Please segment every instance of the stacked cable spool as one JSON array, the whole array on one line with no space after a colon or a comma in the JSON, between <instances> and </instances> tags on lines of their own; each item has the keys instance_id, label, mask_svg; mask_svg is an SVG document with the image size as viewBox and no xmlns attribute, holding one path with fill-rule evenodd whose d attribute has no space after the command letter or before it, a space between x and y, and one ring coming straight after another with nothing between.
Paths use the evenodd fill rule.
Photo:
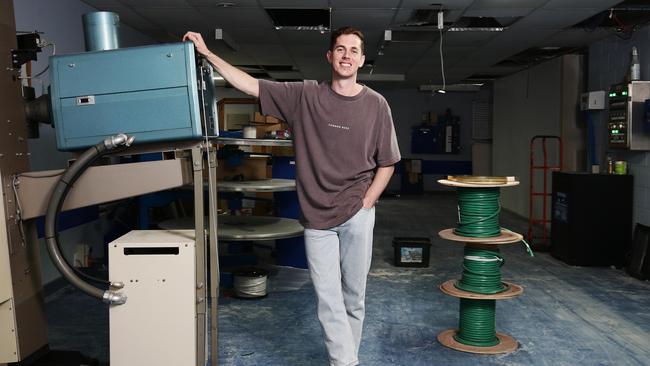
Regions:
<instances>
[{"instance_id":1,"label":"stacked cable spool","mask_svg":"<svg viewBox=\"0 0 650 366\"><path fill-rule=\"evenodd\" d=\"M505 334L497 332L495 318L496 300L513 298L523 293L523 287L501 280L500 268L505 262L499 251L500 245L522 241L523 236L500 227L498 222L500 207L499 194L502 187L514 186L520 184L512 177L451 176L438 182L447 186L456 187L458 196L459 220L457 228L442 230L439 234L441 238L465 244L462 276L460 280L448 280L439 287L443 293L460 299L459 329L448 329L438 335L438 341L445 346L456 350L473 353L488 354L508 353L517 349L518 344L515 339Z\"/></svg>"}]
</instances>

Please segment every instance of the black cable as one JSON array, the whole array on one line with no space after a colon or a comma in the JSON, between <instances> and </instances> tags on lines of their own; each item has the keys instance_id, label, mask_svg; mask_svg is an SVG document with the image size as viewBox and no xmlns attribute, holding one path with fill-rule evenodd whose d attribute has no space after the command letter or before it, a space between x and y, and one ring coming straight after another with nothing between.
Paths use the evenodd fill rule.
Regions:
<instances>
[{"instance_id":1,"label":"black cable","mask_svg":"<svg viewBox=\"0 0 650 366\"><path fill-rule=\"evenodd\" d=\"M82 153L74 163L66 170L57 183L50 197L50 201L47 208L45 220L45 239L47 248L53 263L59 272L74 286L91 296L101 299L105 302L121 304L126 300L124 296L115 292L98 288L81 279L80 277L87 278L91 277L93 282L107 283L106 281L95 278L77 270L69 264L62 251L58 239L58 228L59 214L67 195L75 182L87 169L90 165L100 157L108 153L117 146L130 144L134 139L122 134L105 140L91 147Z\"/></svg>"},{"instance_id":2,"label":"black cable","mask_svg":"<svg viewBox=\"0 0 650 366\"><path fill-rule=\"evenodd\" d=\"M111 283L107 280L98 278L85 273L73 265L71 265L67 258L62 254L62 259L64 260L66 265L72 269L79 277L82 277L88 281L108 286ZM81 174L98 159L101 155L99 153L89 161L83 163L83 169L79 169L78 173L74 175L71 179L72 182L76 181ZM58 235L58 231L59 215L57 214L55 218L55 223L56 231L55 235L56 239L56 244L60 252L63 253L64 251L59 240ZM56 211L60 212L62 206L69 191L72 187L72 184L66 184L66 189L63 194L64 198L60 202L59 209ZM66 171L60 174L67 174L67 169Z\"/></svg>"}]
</instances>

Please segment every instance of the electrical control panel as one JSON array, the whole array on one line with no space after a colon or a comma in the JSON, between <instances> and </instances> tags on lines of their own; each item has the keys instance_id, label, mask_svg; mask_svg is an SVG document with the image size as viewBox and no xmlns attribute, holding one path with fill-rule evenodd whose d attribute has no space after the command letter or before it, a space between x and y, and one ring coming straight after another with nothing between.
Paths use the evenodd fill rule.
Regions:
<instances>
[{"instance_id":1,"label":"electrical control panel","mask_svg":"<svg viewBox=\"0 0 650 366\"><path fill-rule=\"evenodd\" d=\"M610 148L616 148L634 150L650 150L650 133L646 132L645 123L645 100L650 98L650 81L634 81L628 84L619 84L611 86L608 96L609 111L608 126L608 139Z\"/></svg>"},{"instance_id":2,"label":"electrical control panel","mask_svg":"<svg viewBox=\"0 0 650 366\"><path fill-rule=\"evenodd\" d=\"M58 148L62 150L74 150L89 147L112 135L123 133L135 136L135 143L198 139L205 135L216 135L216 112L211 68L204 63L197 67L193 43L186 42L52 56L50 60L51 80L51 103Z\"/></svg>"}]
</instances>

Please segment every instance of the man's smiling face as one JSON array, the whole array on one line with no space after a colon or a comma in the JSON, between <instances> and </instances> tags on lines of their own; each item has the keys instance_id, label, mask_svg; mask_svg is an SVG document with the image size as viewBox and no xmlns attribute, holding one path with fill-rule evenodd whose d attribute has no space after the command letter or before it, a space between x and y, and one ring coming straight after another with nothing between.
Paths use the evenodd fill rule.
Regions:
<instances>
[{"instance_id":1,"label":"man's smiling face","mask_svg":"<svg viewBox=\"0 0 650 366\"><path fill-rule=\"evenodd\" d=\"M359 68L362 67L365 60L365 55L363 55L361 40L359 37L353 34L343 34L337 38L336 42L333 48L327 52L327 58L331 65L332 65L333 79L341 79L356 78L356 75Z\"/></svg>"}]
</instances>

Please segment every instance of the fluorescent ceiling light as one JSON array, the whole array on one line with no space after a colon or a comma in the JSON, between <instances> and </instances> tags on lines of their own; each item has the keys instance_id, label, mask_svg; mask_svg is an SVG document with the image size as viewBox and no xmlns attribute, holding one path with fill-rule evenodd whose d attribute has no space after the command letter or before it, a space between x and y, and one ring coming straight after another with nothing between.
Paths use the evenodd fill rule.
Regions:
<instances>
[{"instance_id":1,"label":"fluorescent ceiling light","mask_svg":"<svg viewBox=\"0 0 650 366\"><path fill-rule=\"evenodd\" d=\"M482 83L468 83L466 84L450 84L446 85L444 89L442 85L420 85L419 88L420 91L435 91L440 93L449 92L472 92L479 91L484 84Z\"/></svg>"},{"instance_id":2,"label":"fluorescent ceiling light","mask_svg":"<svg viewBox=\"0 0 650 366\"><path fill-rule=\"evenodd\" d=\"M505 30L507 28L503 27L450 27L447 31L454 32L501 32Z\"/></svg>"},{"instance_id":3,"label":"fluorescent ceiling light","mask_svg":"<svg viewBox=\"0 0 650 366\"><path fill-rule=\"evenodd\" d=\"M317 26L275 26L276 31L277 30L283 30L304 31L318 31L322 34L330 30L329 27L323 26L324 25L319 25Z\"/></svg>"}]
</instances>

